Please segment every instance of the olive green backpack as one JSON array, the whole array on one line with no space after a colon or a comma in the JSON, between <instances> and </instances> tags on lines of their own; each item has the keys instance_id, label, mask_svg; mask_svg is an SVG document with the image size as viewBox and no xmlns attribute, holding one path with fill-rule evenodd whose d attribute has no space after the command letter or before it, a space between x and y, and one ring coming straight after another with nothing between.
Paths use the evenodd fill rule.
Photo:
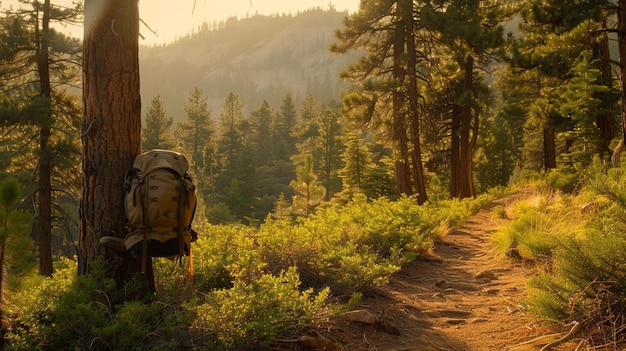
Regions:
<instances>
[{"instance_id":1,"label":"olive green backpack","mask_svg":"<svg viewBox=\"0 0 626 351\"><path fill-rule=\"evenodd\" d=\"M126 250L142 260L142 272L145 272L147 256L158 257L180 257L190 254L190 243L197 239L197 235L191 226L196 208L196 190L191 178L187 172L189 165L187 158L181 153L168 150L156 149L144 153L136 157L132 167L125 176L125 211L127 219L127 233L124 239L124 245ZM101 239L102 244L108 246L106 241Z\"/></svg>"}]
</instances>

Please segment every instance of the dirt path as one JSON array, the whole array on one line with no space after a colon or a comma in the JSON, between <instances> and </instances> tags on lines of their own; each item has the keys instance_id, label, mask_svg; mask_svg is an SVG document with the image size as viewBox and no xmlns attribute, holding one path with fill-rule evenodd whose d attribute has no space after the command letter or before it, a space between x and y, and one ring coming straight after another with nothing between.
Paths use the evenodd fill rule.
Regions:
<instances>
[{"instance_id":1,"label":"dirt path","mask_svg":"<svg viewBox=\"0 0 626 351\"><path fill-rule=\"evenodd\" d=\"M461 351L486 350L538 350L541 346L521 343L537 336L528 315L521 304L526 295L525 281L535 273L534 269L506 259L497 258L491 251L490 234L509 220L493 219L492 208L496 205L507 206L528 193L522 193L495 201L462 224L452 229L435 248L431 256L413 262L391 277L390 284L383 289L382 296L364 299L361 308L377 316L378 323L370 324L344 320L335 320L322 333L345 350L381 350L414 351L449 350Z\"/></svg>"}]
</instances>

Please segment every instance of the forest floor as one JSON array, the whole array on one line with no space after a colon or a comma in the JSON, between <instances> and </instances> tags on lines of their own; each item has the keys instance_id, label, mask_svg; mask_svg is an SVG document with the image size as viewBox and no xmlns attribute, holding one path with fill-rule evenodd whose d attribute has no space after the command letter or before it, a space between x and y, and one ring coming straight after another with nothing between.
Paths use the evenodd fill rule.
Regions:
<instances>
[{"instance_id":1,"label":"forest floor","mask_svg":"<svg viewBox=\"0 0 626 351\"><path fill-rule=\"evenodd\" d=\"M363 297L359 307L365 316L375 316L375 320L370 319L355 321L350 314L333 318L316 330L316 336L331 342L317 347L304 348L312 350L360 350L417 351L452 350L459 351L508 350L515 351L538 350L547 344L558 339L568 331L565 325L561 334L540 326L526 310L523 301L526 297L526 281L538 272L537 268L506 257L498 257L492 250L490 234L511 220L507 218L494 218L493 207L501 204L505 210L518 201L530 201L537 194L533 191L522 191L516 194L495 200L458 226L451 228L445 236L438 241L430 254L405 266L390 278L389 284L381 288L378 295ZM577 346L571 342L556 346L549 350L573 350Z\"/></svg>"}]
</instances>

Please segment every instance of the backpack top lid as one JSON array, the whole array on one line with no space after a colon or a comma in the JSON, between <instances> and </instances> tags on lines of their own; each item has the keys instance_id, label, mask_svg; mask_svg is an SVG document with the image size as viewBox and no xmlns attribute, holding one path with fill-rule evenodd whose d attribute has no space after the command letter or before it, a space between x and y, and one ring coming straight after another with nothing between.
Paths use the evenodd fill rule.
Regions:
<instances>
[{"instance_id":1,"label":"backpack top lid","mask_svg":"<svg viewBox=\"0 0 626 351\"><path fill-rule=\"evenodd\" d=\"M144 174L147 174L155 170L164 168L173 170L182 176L188 171L188 161L185 155L181 153L169 150L155 149L150 151L143 153L135 158L133 165L133 167L137 169Z\"/></svg>"}]
</instances>

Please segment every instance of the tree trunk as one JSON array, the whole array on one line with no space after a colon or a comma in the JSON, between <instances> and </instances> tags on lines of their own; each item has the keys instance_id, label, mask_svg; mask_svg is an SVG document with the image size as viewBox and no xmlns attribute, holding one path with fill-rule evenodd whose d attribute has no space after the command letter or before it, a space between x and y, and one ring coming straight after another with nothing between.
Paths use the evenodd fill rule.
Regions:
<instances>
[{"instance_id":1,"label":"tree trunk","mask_svg":"<svg viewBox=\"0 0 626 351\"><path fill-rule=\"evenodd\" d=\"M472 122L473 79L474 58L468 54L466 58L465 67L464 91L463 92L466 98L463 102L461 109L460 144L460 157L459 178L460 184L458 197L461 198L473 197L475 195L473 189L473 176L472 172L473 164L473 153L471 140Z\"/></svg>"},{"instance_id":2,"label":"tree trunk","mask_svg":"<svg viewBox=\"0 0 626 351\"><path fill-rule=\"evenodd\" d=\"M615 117L614 102L603 97L603 107L596 117L596 124L598 128L599 135L598 146L597 144L599 158L603 160L611 154L610 145L611 141L615 138ZM599 40L593 44L593 57L598 60L601 74L601 82L610 89L613 87L612 66L609 47L609 43L607 35L603 34Z\"/></svg>"},{"instance_id":3,"label":"tree trunk","mask_svg":"<svg viewBox=\"0 0 626 351\"><path fill-rule=\"evenodd\" d=\"M547 125L543 127L543 143L544 167L544 171L547 172L552 169L556 169L556 152L555 131L552 126Z\"/></svg>"},{"instance_id":4,"label":"tree trunk","mask_svg":"<svg viewBox=\"0 0 626 351\"><path fill-rule=\"evenodd\" d=\"M413 195L407 137L407 132L406 113L403 108L404 104L404 95L401 90L405 74L402 61L404 60L405 52L405 38L404 33L406 29L403 21L397 21L394 35L393 60L392 74L396 85L393 89L392 94L392 132L393 146L396 174L396 181L398 194Z\"/></svg>"},{"instance_id":5,"label":"tree trunk","mask_svg":"<svg viewBox=\"0 0 626 351\"><path fill-rule=\"evenodd\" d=\"M618 47L620 67L620 85L621 113L622 135L622 146L626 141L626 5L625 0L617 0L617 25ZM619 160L619 154L624 148L617 149L617 147L613 156L613 160Z\"/></svg>"},{"instance_id":6,"label":"tree trunk","mask_svg":"<svg viewBox=\"0 0 626 351\"><path fill-rule=\"evenodd\" d=\"M450 198L460 197L460 184L461 180L459 170L461 166L460 145L460 138L461 114L459 106L453 104L452 109L450 139L451 137L450 146L451 144L450 153L450 177L449 194Z\"/></svg>"},{"instance_id":7,"label":"tree trunk","mask_svg":"<svg viewBox=\"0 0 626 351\"><path fill-rule=\"evenodd\" d=\"M120 285L140 274L141 263L128 254L120 255L100 245L98 240L105 235L125 236L124 195L123 187L125 171L131 167L134 159L141 151L141 104L139 92L138 35L139 17L137 0L86 0L85 5L85 25L83 57L83 91L84 113L83 136L83 191L80 209L81 213L78 263L79 275L90 271L92 261L103 261ZM144 277L150 289L155 289L151 261Z\"/></svg>"},{"instance_id":8,"label":"tree trunk","mask_svg":"<svg viewBox=\"0 0 626 351\"><path fill-rule=\"evenodd\" d=\"M413 180L417 196L417 200L420 205L425 203L428 199L425 183L421 149L418 100L419 95L416 69L417 63L414 29L415 25L413 5L413 0L402 0L402 17L405 23L405 38L407 49L407 72L409 83L407 87L409 102L410 131L412 150L411 156L413 173Z\"/></svg>"},{"instance_id":9,"label":"tree trunk","mask_svg":"<svg viewBox=\"0 0 626 351\"><path fill-rule=\"evenodd\" d=\"M451 146L450 169L450 197L465 198L475 196L473 181L473 145L475 144L477 135L476 131L478 120L476 116L473 129L472 124L473 117L472 112L473 88L473 76L474 60L472 56L468 54L464 64L464 71L465 75L463 89L461 93L464 97L458 105L454 105L453 109L451 125Z\"/></svg>"},{"instance_id":10,"label":"tree trunk","mask_svg":"<svg viewBox=\"0 0 626 351\"><path fill-rule=\"evenodd\" d=\"M51 215L52 201L51 170L52 164L52 156L49 147L49 140L51 133L52 118L50 101L51 97L50 72L49 69L49 33L50 11L50 0L45 0L43 7L42 29L37 28L36 32L38 36L37 67L39 75L40 89L40 97L47 99L48 103L47 114L41 123L40 130L40 139L38 171L38 239L39 261L39 273L44 276L52 276L53 272L53 266L51 250L52 214Z\"/></svg>"}]
</instances>

